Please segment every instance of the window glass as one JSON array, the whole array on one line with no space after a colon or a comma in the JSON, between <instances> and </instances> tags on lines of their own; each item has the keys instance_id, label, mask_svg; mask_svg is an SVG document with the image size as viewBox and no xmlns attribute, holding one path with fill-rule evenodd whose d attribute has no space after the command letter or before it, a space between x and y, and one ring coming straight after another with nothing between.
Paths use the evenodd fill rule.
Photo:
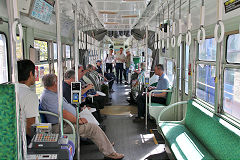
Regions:
<instances>
[{"instance_id":1,"label":"window glass","mask_svg":"<svg viewBox=\"0 0 240 160\"><path fill-rule=\"evenodd\" d=\"M186 50L185 54L186 52L185 57L185 93L188 94L188 74L189 60L189 46L187 45L185 45L186 49Z\"/></svg>"},{"instance_id":2,"label":"window glass","mask_svg":"<svg viewBox=\"0 0 240 160\"><path fill-rule=\"evenodd\" d=\"M57 59L58 55L57 50L57 43L53 43L53 47L54 55L54 60Z\"/></svg>"},{"instance_id":3,"label":"window glass","mask_svg":"<svg viewBox=\"0 0 240 160\"><path fill-rule=\"evenodd\" d=\"M66 58L71 58L71 47L68 45L66 45Z\"/></svg>"},{"instance_id":4,"label":"window glass","mask_svg":"<svg viewBox=\"0 0 240 160\"><path fill-rule=\"evenodd\" d=\"M48 58L48 43L45 41L34 40L34 48L41 50L40 51L40 61L46 61Z\"/></svg>"},{"instance_id":5,"label":"window glass","mask_svg":"<svg viewBox=\"0 0 240 160\"><path fill-rule=\"evenodd\" d=\"M174 78L173 71L173 61L171 60L167 60L167 72L166 73L169 79L170 83L171 87L172 86Z\"/></svg>"},{"instance_id":6,"label":"window glass","mask_svg":"<svg viewBox=\"0 0 240 160\"><path fill-rule=\"evenodd\" d=\"M227 42L227 62L232 63L240 63L240 44L239 46L240 38L240 34L236 34L232 35L229 35Z\"/></svg>"},{"instance_id":7,"label":"window glass","mask_svg":"<svg viewBox=\"0 0 240 160\"><path fill-rule=\"evenodd\" d=\"M8 57L7 53L7 49L6 38L4 34L0 34L0 84L3 83L8 82L8 70L7 55Z\"/></svg>"},{"instance_id":8,"label":"window glass","mask_svg":"<svg viewBox=\"0 0 240 160\"><path fill-rule=\"evenodd\" d=\"M197 92L196 90L197 97L213 105L214 105L215 95L215 70L216 70L215 66L200 64L197 67Z\"/></svg>"},{"instance_id":9,"label":"window glass","mask_svg":"<svg viewBox=\"0 0 240 160\"><path fill-rule=\"evenodd\" d=\"M21 41L20 43L17 41L16 43L16 56L17 60L22 60L23 58L23 44ZM17 36L17 40L18 40L19 40L19 38L21 37Z\"/></svg>"},{"instance_id":10,"label":"window glass","mask_svg":"<svg viewBox=\"0 0 240 160\"><path fill-rule=\"evenodd\" d=\"M204 43L201 45L199 45L199 60L212 61L216 61L216 43L214 39L215 38L210 38L212 39L206 39Z\"/></svg>"},{"instance_id":11,"label":"window glass","mask_svg":"<svg viewBox=\"0 0 240 160\"><path fill-rule=\"evenodd\" d=\"M71 69L71 60L67 60L66 63L67 70Z\"/></svg>"},{"instance_id":12,"label":"window glass","mask_svg":"<svg viewBox=\"0 0 240 160\"><path fill-rule=\"evenodd\" d=\"M49 74L49 64L39 64L41 65L36 65L35 70L36 70L35 77L38 77L34 80L37 80L35 81L36 89L36 94L40 97L41 94L44 88L43 84L42 83L42 78L45 74Z\"/></svg>"},{"instance_id":13,"label":"window glass","mask_svg":"<svg viewBox=\"0 0 240 160\"><path fill-rule=\"evenodd\" d=\"M180 48L180 50L179 55L180 53L179 58L179 90L181 90L181 83L182 69L182 47L183 47L181 43Z\"/></svg>"},{"instance_id":14,"label":"window glass","mask_svg":"<svg viewBox=\"0 0 240 160\"><path fill-rule=\"evenodd\" d=\"M240 69L228 69L228 68L224 70L224 87L223 104L223 111L235 117L236 118L240 119Z\"/></svg>"}]
</instances>

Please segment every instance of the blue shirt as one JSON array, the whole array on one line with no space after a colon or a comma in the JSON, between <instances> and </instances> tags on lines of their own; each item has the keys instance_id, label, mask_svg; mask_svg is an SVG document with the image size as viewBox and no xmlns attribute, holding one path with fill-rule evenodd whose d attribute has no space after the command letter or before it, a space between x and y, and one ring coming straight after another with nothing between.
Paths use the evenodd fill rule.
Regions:
<instances>
[{"instance_id":1,"label":"blue shirt","mask_svg":"<svg viewBox=\"0 0 240 160\"><path fill-rule=\"evenodd\" d=\"M168 75L162 74L163 75L159 77L156 89L154 90L167 90L169 87L169 80L167 76ZM162 92L157 92L160 93Z\"/></svg>"},{"instance_id":2,"label":"blue shirt","mask_svg":"<svg viewBox=\"0 0 240 160\"><path fill-rule=\"evenodd\" d=\"M53 113L58 114L58 97L57 93L51 91L46 89L45 88L40 98L40 102L43 110L48 111ZM71 113L75 116L76 116L76 111L74 107L70 104L67 102L65 98L63 98L63 110L66 110ZM46 115L47 120L49 123L56 124L59 122L57 117L49 115Z\"/></svg>"}]
</instances>

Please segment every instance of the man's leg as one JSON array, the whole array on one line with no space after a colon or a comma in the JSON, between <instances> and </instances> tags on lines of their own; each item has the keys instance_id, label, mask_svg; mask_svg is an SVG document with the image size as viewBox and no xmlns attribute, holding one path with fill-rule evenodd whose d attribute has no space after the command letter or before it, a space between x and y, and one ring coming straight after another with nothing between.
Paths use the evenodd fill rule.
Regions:
<instances>
[{"instance_id":1,"label":"man's leg","mask_svg":"<svg viewBox=\"0 0 240 160\"><path fill-rule=\"evenodd\" d=\"M120 67L118 63L116 65L116 74L117 84L119 81L119 75Z\"/></svg>"},{"instance_id":2,"label":"man's leg","mask_svg":"<svg viewBox=\"0 0 240 160\"><path fill-rule=\"evenodd\" d=\"M87 123L83 125L79 125L79 133L81 137L83 137L91 139L98 147L100 151L101 152L106 156L107 156L115 152L115 151L112 145L107 137L100 127L97 126L97 125L89 123Z\"/></svg>"},{"instance_id":3,"label":"man's leg","mask_svg":"<svg viewBox=\"0 0 240 160\"><path fill-rule=\"evenodd\" d=\"M120 83L122 83L122 79L123 71L123 63L120 63Z\"/></svg>"},{"instance_id":4,"label":"man's leg","mask_svg":"<svg viewBox=\"0 0 240 160\"><path fill-rule=\"evenodd\" d=\"M136 102L137 100L138 110L138 117L144 117L145 111L146 96L144 95L139 94L137 97Z\"/></svg>"}]
</instances>

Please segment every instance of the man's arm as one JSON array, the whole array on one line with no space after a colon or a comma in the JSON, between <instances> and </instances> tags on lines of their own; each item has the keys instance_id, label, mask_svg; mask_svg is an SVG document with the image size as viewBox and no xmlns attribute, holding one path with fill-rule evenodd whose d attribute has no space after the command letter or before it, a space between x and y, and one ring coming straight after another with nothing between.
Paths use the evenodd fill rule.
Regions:
<instances>
[{"instance_id":1,"label":"man's arm","mask_svg":"<svg viewBox=\"0 0 240 160\"><path fill-rule=\"evenodd\" d=\"M33 118L26 118L26 131L27 135L29 135L30 137L31 133L31 125L35 124L35 117L31 117Z\"/></svg>"},{"instance_id":2,"label":"man's arm","mask_svg":"<svg viewBox=\"0 0 240 160\"><path fill-rule=\"evenodd\" d=\"M63 110L63 118L69 120L71 123L76 124L76 117L71 113L66 110ZM80 118L79 120L79 124L84 124L89 122L84 118Z\"/></svg>"}]
</instances>

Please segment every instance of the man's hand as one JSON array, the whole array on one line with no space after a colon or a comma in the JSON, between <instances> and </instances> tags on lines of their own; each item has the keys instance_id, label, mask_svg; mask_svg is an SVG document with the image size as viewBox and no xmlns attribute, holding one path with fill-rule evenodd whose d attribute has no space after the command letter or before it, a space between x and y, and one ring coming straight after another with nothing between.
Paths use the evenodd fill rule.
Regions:
<instances>
[{"instance_id":1,"label":"man's hand","mask_svg":"<svg viewBox=\"0 0 240 160\"><path fill-rule=\"evenodd\" d=\"M84 118L80 118L79 120L79 124L84 124L89 122Z\"/></svg>"},{"instance_id":2,"label":"man's hand","mask_svg":"<svg viewBox=\"0 0 240 160\"><path fill-rule=\"evenodd\" d=\"M148 90L152 90L156 88L157 87L153 87L151 85L148 89Z\"/></svg>"},{"instance_id":3,"label":"man's hand","mask_svg":"<svg viewBox=\"0 0 240 160\"><path fill-rule=\"evenodd\" d=\"M87 90L93 89L93 84L88 84L87 86Z\"/></svg>"}]
</instances>

